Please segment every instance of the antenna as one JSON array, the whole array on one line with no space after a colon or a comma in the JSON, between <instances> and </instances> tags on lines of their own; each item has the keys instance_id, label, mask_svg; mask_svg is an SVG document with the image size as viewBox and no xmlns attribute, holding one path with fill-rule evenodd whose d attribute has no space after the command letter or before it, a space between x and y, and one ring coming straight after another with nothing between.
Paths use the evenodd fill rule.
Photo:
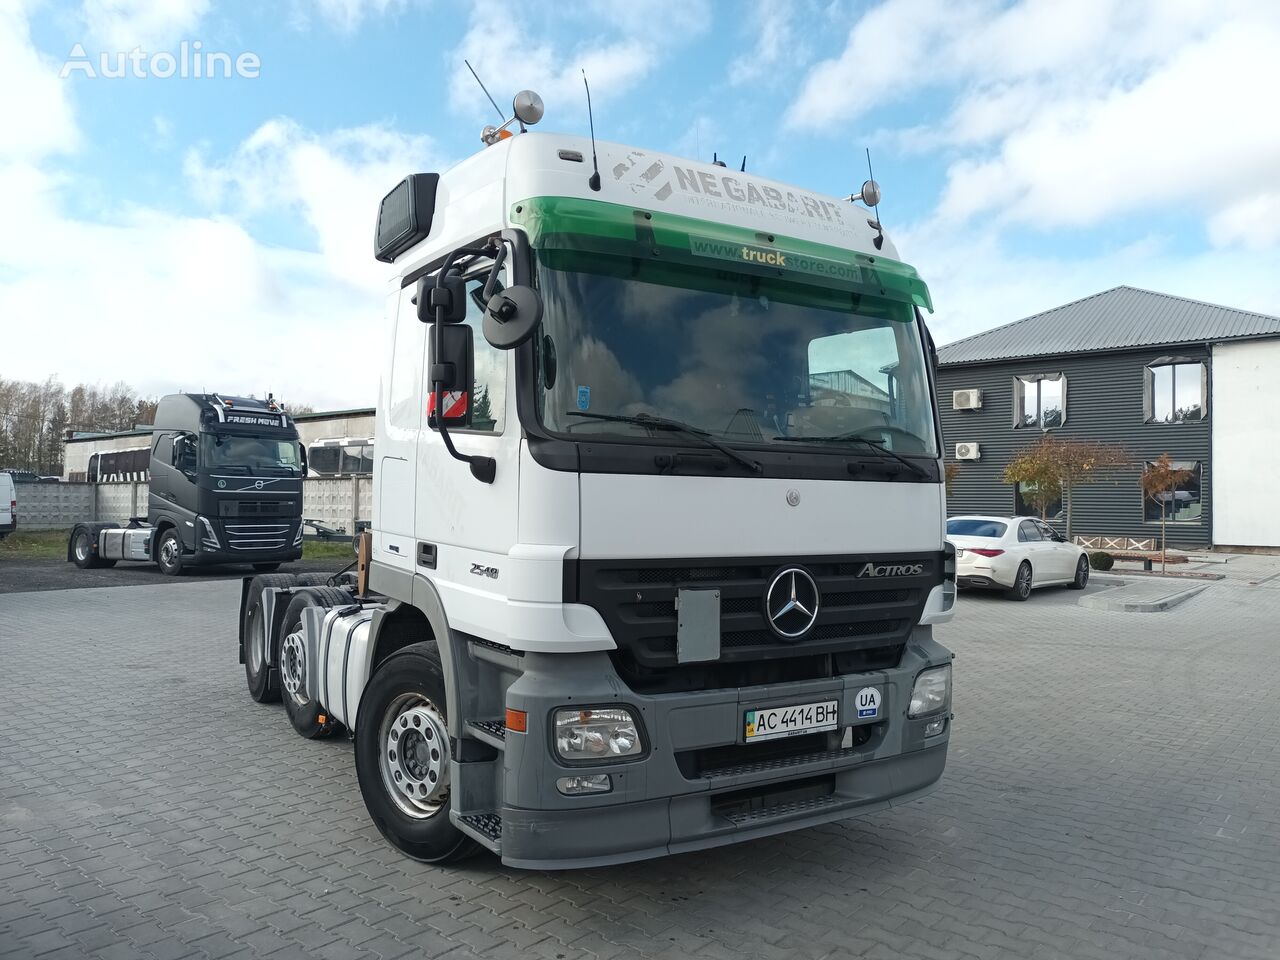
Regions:
<instances>
[{"instance_id":1,"label":"antenna","mask_svg":"<svg viewBox=\"0 0 1280 960\"><path fill-rule=\"evenodd\" d=\"M594 125L590 91L584 68L582 72L587 97L591 140L592 148L593 172L589 179L589 186L591 190L598 192L601 188L601 180L599 172L594 135Z\"/></svg>"},{"instance_id":2,"label":"antenna","mask_svg":"<svg viewBox=\"0 0 1280 960\"><path fill-rule=\"evenodd\" d=\"M468 60L464 59L464 63L488 99L498 113L499 117L503 119L503 113L494 100L483 83L478 76L475 70L471 66Z\"/></svg>"},{"instance_id":3,"label":"antenna","mask_svg":"<svg viewBox=\"0 0 1280 960\"><path fill-rule=\"evenodd\" d=\"M740 172L745 172L747 158L744 154L740 168Z\"/></svg>"},{"instance_id":4,"label":"antenna","mask_svg":"<svg viewBox=\"0 0 1280 960\"><path fill-rule=\"evenodd\" d=\"M875 214L875 226L877 230L877 235L873 242L877 250L882 248L884 240L883 232L878 211L878 201L880 197L880 192L878 186L874 191L874 202L873 207ZM865 148L868 166L869 183L875 184L869 147Z\"/></svg>"}]
</instances>

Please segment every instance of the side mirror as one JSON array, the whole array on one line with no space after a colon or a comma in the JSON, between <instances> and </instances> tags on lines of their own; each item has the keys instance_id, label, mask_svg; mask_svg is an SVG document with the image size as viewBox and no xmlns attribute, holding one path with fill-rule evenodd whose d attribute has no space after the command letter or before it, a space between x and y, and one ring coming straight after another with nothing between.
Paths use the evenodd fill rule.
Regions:
<instances>
[{"instance_id":1,"label":"side mirror","mask_svg":"<svg viewBox=\"0 0 1280 960\"><path fill-rule=\"evenodd\" d=\"M417 291L413 301L417 308L418 319L425 323L433 323L437 321L438 308L443 308L443 316L439 318L446 324L459 323L466 319L467 309L466 284L461 275L451 272L444 279L441 285L437 286L435 277L424 277L418 281Z\"/></svg>"},{"instance_id":2,"label":"side mirror","mask_svg":"<svg viewBox=\"0 0 1280 960\"><path fill-rule=\"evenodd\" d=\"M443 381L443 412L440 416L447 427L467 427L471 424L472 406L471 400L474 389L474 351L473 330L468 324L445 325L429 337L428 384L429 395L427 411L430 426L437 426L436 395L437 381ZM440 356L436 352L436 336L437 332L443 344Z\"/></svg>"},{"instance_id":3,"label":"side mirror","mask_svg":"<svg viewBox=\"0 0 1280 960\"><path fill-rule=\"evenodd\" d=\"M534 334L542 319L543 303L539 294L531 286L515 285L494 293L486 306L483 324L484 335L489 344L500 350L512 349L524 343Z\"/></svg>"},{"instance_id":4,"label":"side mirror","mask_svg":"<svg viewBox=\"0 0 1280 960\"><path fill-rule=\"evenodd\" d=\"M300 469L300 474L302 477L306 477L308 470L307 452L306 445L299 441Z\"/></svg>"},{"instance_id":5,"label":"side mirror","mask_svg":"<svg viewBox=\"0 0 1280 960\"><path fill-rule=\"evenodd\" d=\"M182 454L182 449L185 443L185 437L181 436L175 436L171 446L171 466L178 467Z\"/></svg>"}]
</instances>

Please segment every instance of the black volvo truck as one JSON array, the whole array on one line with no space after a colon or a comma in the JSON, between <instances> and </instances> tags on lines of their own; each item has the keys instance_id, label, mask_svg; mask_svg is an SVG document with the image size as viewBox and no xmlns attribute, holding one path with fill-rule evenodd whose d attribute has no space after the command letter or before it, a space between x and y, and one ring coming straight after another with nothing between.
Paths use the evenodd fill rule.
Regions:
<instances>
[{"instance_id":1,"label":"black volvo truck","mask_svg":"<svg viewBox=\"0 0 1280 960\"><path fill-rule=\"evenodd\" d=\"M186 566L212 564L251 564L256 571L272 571L282 563L299 559L302 551L302 484L306 471L305 455L292 419L274 400L182 393L164 397L158 404L150 447L150 480L147 518L131 518L126 527L113 523L87 522L77 524L70 534L67 559L82 568L113 566L118 560L155 561L166 575L179 575Z\"/></svg>"}]
</instances>

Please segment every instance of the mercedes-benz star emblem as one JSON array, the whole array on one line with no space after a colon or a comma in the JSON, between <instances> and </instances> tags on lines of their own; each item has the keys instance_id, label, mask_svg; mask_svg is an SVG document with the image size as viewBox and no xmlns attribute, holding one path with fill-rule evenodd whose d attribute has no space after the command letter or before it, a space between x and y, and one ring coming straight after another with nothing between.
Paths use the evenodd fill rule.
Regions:
<instances>
[{"instance_id":1,"label":"mercedes-benz star emblem","mask_svg":"<svg viewBox=\"0 0 1280 960\"><path fill-rule=\"evenodd\" d=\"M798 567L789 567L782 570L774 577L765 594L765 613L771 627L781 638L792 640L800 638L813 626L819 610L820 596L816 582L808 572Z\"/></svg>"}]
</instances>

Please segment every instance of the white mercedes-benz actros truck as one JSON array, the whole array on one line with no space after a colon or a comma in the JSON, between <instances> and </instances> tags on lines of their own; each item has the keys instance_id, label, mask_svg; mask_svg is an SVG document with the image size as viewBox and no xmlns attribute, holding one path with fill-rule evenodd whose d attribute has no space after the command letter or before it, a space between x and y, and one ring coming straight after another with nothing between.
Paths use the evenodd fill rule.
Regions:
<instances>
[{"instance_id":1,"label":"white mercedes-benz actros truck","mask_svg":"<svg viewBox=\"0 0 1280 960\"><path fill-rule=\"evenodd\" d=\"M517 868L574 868L691 851L867 814L922 795L942 776L951 730L951 653L932 636L955 604L954 557L944 538L944 494L931 341L919 311L932 308L927 288L870 217L876 185L845 201L722 167L581 137L486 130L488 147L444 174L410 175L382 200L374 252L391 267L376 433L372 530L358 544L358 571L317 583L277 574L244 580L239 645L252 698L283 701L292 724L306 738L350 732L360 788L372 821L394 847L419 860L444 863L484 846ZM524 123L540 117L540 100L522 93L515 106Z\"/></svg>"}]
</instances>

